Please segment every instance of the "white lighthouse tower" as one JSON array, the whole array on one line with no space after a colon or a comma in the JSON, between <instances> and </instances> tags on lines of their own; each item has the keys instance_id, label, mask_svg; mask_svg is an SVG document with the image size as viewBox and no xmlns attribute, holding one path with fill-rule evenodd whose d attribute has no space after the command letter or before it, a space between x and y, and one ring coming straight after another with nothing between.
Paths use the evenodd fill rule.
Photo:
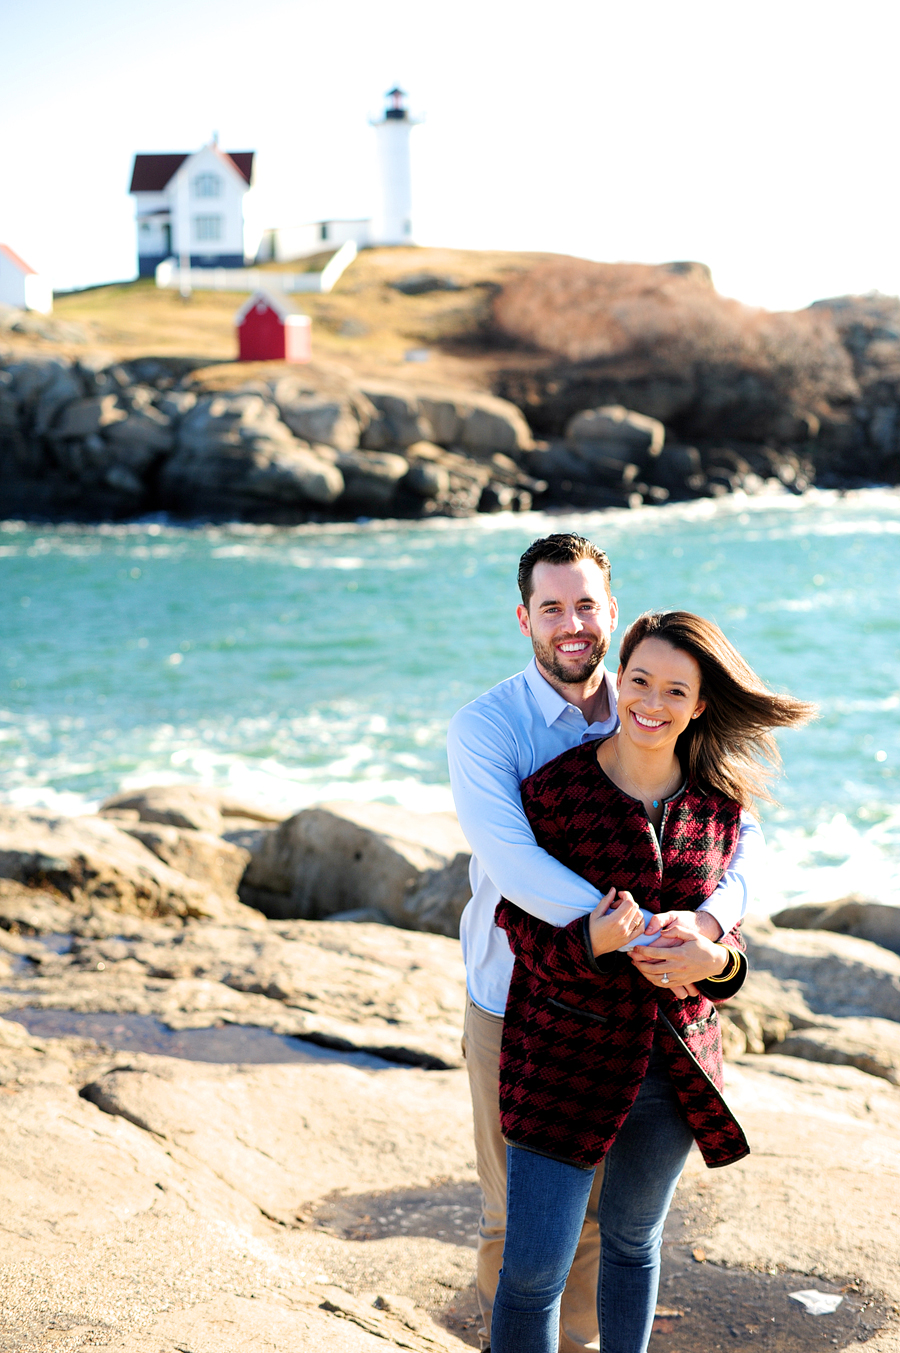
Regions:
<instances>
[{"instance_id":1,"label":"white lighthouse tower","mask_svg":"<svg viewBox=\"0 0 900 1353\"><path fill-rule=\"evenodd\" d=\"M381 120L372 123L375 129L378 163L377 201L372 223L372 243L378 245L409 244L413 242L410 154L410 134L417 121L410 117L404 102L406 95L398 86L388 92L389 103Z\"/></svg>"}]
</instances>

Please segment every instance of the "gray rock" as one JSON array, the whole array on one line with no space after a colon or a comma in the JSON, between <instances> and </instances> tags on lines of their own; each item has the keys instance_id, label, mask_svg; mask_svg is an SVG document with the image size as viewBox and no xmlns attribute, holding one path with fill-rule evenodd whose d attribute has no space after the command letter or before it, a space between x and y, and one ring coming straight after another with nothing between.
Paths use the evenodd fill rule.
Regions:
<instances>
[{"instance_id":1,"label":"gray rock","mask_svg":"<svg viewBox=\"0 0 900 1353\"><path fill-rule=\"evenodd\" d=\"M849 935L872 942L900 955L900 906L886 904L855 894L824 905L806 904L785 909L772 917L774 924L780 928L829 931Z\"/></svg>"},{"instance_id":2,"label":"gray rock","mask_svg":"<svg viewBox=\"0 0 900 1353\"><path fill-rule=\"evenodd\" d=\"M141 822L166 824L174 827L219 835L223 825L223 816L220 807L220 795L216 792L188 785L151 786L142 790L124 791L105 800L98 811L101 816L116 814L123 810L136 812Z\"/></svg>"},{"instance_id":3,"label":"gray rock","mask_svg":"<svg viewBox=\"0 0 900 1353\"><path fill-rule=\"evenodd\" d=\"M0 876L0 929L16 934L66 933L70 930L71 906L56 895L31 887L12 879Z\"/></svg>"},{"instance_id":4,"label":"gray rock","mask_svg":"<svg viewBox=\"0 0 900 1353\"><path fill-rule=\"evenodd\" d=\"M287 447L279 442L268 444L257 442L252 465L247 470L241 486L246 493L268 500L292 504L313 503L326 505L336 501L343 494L345 487L344 477L338 467L302 443Z\"/></svg>"},{"instance_id":5,"label":"gray rock","mask_svg":"<svg viewBox=\"0 0 900 1353\"><path fill-rule=\"evenodd\" d=\"M335 465L295 437L280 419L275 405L259 394L233 394L203 398L184 417L179 425L176 452L166 463L161 478L162 497L180 510L227 512L255 511L266 502L290 507L327 504L336 500L343 490L343 478Z\"/></svg>"},{"instance_id":6,"label":"gray rock","mask_svg":"<svg viewBox=\"0 0 900 1353\"><path fill-rule=\"evenodd\" d=\"M804 931L745 927L751 971L765 971L794 991L812 1014L900 1020L900 957L875 944L848 936L820 931Z\"/></svg>"},{"instance_id":7,"label":"gray rock","mask_svg":"<svg viewBox=\"0 0 900 1353\"><path fill-rule=\"evenodd\" d=\"M421 409L417 395L399 386L394 386L367 384L362 391L377 412L359 442L364 449L379 451L389 447L404 448L421 440L434 440L433 429Z\"/></svg>"},{"instance_id":8,"label":"gray rock","mask_svg":"<svg viewBox=\"0 0 900 1353\"><path fill-rule=\"evenodd\" d=\"M0 876L34 886L51 888L83 906L96 899L109 909L141 916L225 916L227 904L201 885L175 871L112 822L97 817L63 818L36 810L24 812L0 806Z\"/></svg>"},{"instance_id":9,"label":"gray rock","mask_svg":"<svg viewBox=\"0 0 900 1353\"><path fill-rule=\"evenodd\" d=\"M71 1347L99 1341L126 1353L150 1353L177 1348L232 1353L296 1348L308 1353L372 1353L399 1345L416 1353L449 1353L458 1342L429 1317L430 1291L454 1293L468 1284L469 1252L418 1237L389 1239L361 1282L354 1279L359 1243L305 1225L299 1210L334 1190L427 1187L433 1174L470 1182L471 1134L464 1077L406 1070L370 1075L354 1068L329 1066L205 1067L131 1055L111 1067L96 1047L75 1047L76 1040L34 1040L21 1027L17 1045L3 1035L0 1059L5 1092L0 1101L0 1148L4 1165L0 1189L5 1214L16 1219L0 1236L0 1259L4 1272L4 1339L23 1350L58 1346L60 1330ZM87 1079L102 1108L78 1091ZM196 1083L195 1109L191 1108L191 1079ZM416 1291L417 1305L402 1295Z\"/></svg>"},{"instance_id":10,"label":"gray rock","mask_svg":"<svg viewBox=\"0 0 900 1353\"><path fill-rule=\"evenodd\" d=\"M71 368L59 366L42 390L35 405L33 431L36 436L45 436L53 426L59 414L69 403L80 400L83 394L82 384L77 375Z\"/></svg>"},{"instance_id":11,"label":"gray rock","mask_svg":"<svg viewBox=\"0 0 900 1353\"><path fill-rule=\"evenodd\" d=\"M66 404L52 429L53 437L59 440L80 439L109 428L113 424L124 421L128 416L127 411L119 406L115 394L106 395L76 400Z\"/></svg>"},{"instance_id":12,"label":"gray rock","mask_svg":"<svg viewBox=\"0 0 900 1353\"><path fill-rule=\"evenodd\" d=\"M462 422L459 400L452 398L442 398L436 395L425 395L419 397L418 404L432 431L433 441L444 447L454 446L461 441L461 426Z\"/></svg>"},{"instance_id":13,"label":"gray rock","mask_svg":"<svg viewBox=\"0 0 900 1353\"><path fill-rule=\"evenodd\" d=\"M505 400L486 395L478 395L466 401L468 407L460 410L460 423L459 442L468 450L481 454L497 452L514 453L531 449L533 445L533 438L524 416L516 406Z\"/></svg>"},{"instance_id":14,"label":"gray rock","mask_svg":"<svg viewBox=\"0 0 900 1353\"><path fill-rule=\"evenodd\" d=\"M110 426L106 435L111 445L120 458L133 468L145 465L159 453L170 451L174 444L174 437L169 418L154 407L150 406L140 411L129 414L125 419Z\"/></svg>"},{"instance_id":15,"label":"gray rock","mask_svg":"<svg viewBox=\"0 0 900 1353\"><path fill-rule=\"evenodd\" d=\"M299 391L291 378L285 378L276 383L274 393L282 419L295 435L308 441L322 443L343 451L352 450L359 445L362 426L368 425L369 417L361 421L358 410L359 400Z\"/></svg>"},{"instance_id":16,"label":"gray rock","mask_svg":"<svg viewBox=\"0 0 900 1353\"><path fill-rule=\"evenodd\" d=\"M610 405L592 409L583 410L568 421L565 431L566 439L585 448L596 448L598 453L615 459L634 461L643 466L646 461L659 455L665 443L665 429L661 421L627 409L620 405Z\"/></svg>"},{"instance_id":17,"label":"gray rock","mask_svg":"<svg viewBox=\"0 0 900 1353\"><path fill-rule=\"evenodd\" d=\"M433 499L445 496L450 489L450 473L443 465L421 460L410 463L408 472L403 482L404 489L423 499Z\"/></svg>"},{"instance_id":18,"label":"gray rock","mask_svg":"<svg viewBox=\"0 0 900 1353\"><path fill-rule=\"evenodd\" d=\"M900 1085L900 1025L892 1020L872 1018L847 1018L818 1024L814 1027L792 1031L778 1046L777 1053L820 1062L856 1067L867 1074L880 1077L895 1085Z\"/></svg>"},{"instance_id":19,"label":"gray rock","mask_svg":"<svg viewBox=\"0 0 900 1353\"><path fill-rule=\"evenodd\" d=\"M137 498L142 496L146 492L146 487L142 480L130 469L125 466L114 464L106 472L103 478L106 485L120 493L132 495Z\"/></svg>"},{"instance_id":20,"label":"gray rock","mask_svg":"<svg viewBox=\"0 0 900 1353\"><path fill-rule=\"evenodd\" d=\"M197 403L197 394L192 391L169 391L158 403L159 412L174 422L179 420L193 409Z\"/></svg>"},{"instance_id":21,"label":"gray rock","mask_svg":"<svg viewBox=\"0 0 900 1353\"><path fill-rule=\"evenodd\" d=\"M418 814L393 806L376 803L331 803L308 809L287 820L269 836L248 867L241 891L242 899L273 917L321 917L374 905L397 925L415 929L425 919L428 929L449 935L457 932L459 912L470 895L464 862L469 849L454 817L448 814Z\"/></svg>"},{"instance_id":22,"label":"gray rock","mask_svg":"<svg viewBox=\"0 0 900 1353\"><path fill-rule=\"evenodd\" d=\"M148 822L136 824L122 824L122 829L143 844L165 863L186 876L207 886L220 896L237 900L237 889L251 856L249 851L210 832L191 830L174 826Z\"/></svg>"},{"instance_id":23,"label":"gray rock","mask_svg":"<svg viewBox=\"0 0 900 1353\"><path fill-rule=\"evenodd\" d=\"M343 478L344 490L340 500L341 505L366 514L377 515L386 511L394 501L399 483L404 479L409 470L409 462L399 454L386 452L345 451L336 453L337 466Z\"/></svg>"}]
</instances>

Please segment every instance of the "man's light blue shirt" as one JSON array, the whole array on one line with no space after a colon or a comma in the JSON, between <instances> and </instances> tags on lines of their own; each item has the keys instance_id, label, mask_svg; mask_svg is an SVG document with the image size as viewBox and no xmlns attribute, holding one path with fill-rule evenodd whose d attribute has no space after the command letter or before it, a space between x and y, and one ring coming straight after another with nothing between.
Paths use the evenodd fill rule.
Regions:
<instances>
[{"instance_id":1,"label":"man's light blue shirt","mask_svg":"<svg viewBox=\"0 0 900 1353\"><path fill-rule=\"evenodd\" d=\"M470 868L471 899L462 915L460 932L469 992L474 1002L488 1012L503 1015L514 961L505 934L494 925L494 913L501 895L547 923L560 926L595 909L601 893L538 846L521 805L520 783L554 757L582 743L610 736L618 726L615 685L609 673L604 672L611 715L605 721L588 724L583 714L544 679L533 658L526 670L502 682L456 713L448 730L448 756L452 789L459 821L473 852ZM714 894L704 905L727 933L745 913L749 897L748 876L758 866L763 846L762 833L755 820L744 813L739 844L730 866Z\"/></svg>"}]
</instances>

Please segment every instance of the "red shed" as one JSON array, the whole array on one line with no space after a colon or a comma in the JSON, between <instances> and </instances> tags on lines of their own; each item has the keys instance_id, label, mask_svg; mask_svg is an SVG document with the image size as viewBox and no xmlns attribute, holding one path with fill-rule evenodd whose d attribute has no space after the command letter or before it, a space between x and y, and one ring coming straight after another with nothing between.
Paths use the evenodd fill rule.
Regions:
<instances>
[{"instance_id":1,"label":"red shed","mask_svg":"<svg viewBox=\"0 0 900 1353\"><path fill-rule=\"evenodd\" d=\"M294 311L288 303L263 291L255 291L235 315L240 361L277 360L300 363L311 361L311 324L309 316Z\"/></svg>"}]
</instances>

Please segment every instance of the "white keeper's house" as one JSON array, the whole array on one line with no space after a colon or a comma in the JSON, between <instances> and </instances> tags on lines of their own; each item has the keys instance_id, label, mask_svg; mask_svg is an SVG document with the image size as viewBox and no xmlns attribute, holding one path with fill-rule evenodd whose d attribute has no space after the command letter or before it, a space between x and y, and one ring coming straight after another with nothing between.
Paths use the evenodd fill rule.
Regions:
<instances>
[{"instance_id":1,"label":"white keeper's house","mask_svg":"<svg viewBox=\"0 0 900 1353\"><path fill-rule=\"evenodd\" d=\"M244 198L251 186L254 151L221 151L215 139L195 153L135 154L130 191L136 202L139 277L152 277L158 264L174 256L190 261L190 267L243 268L248 252L245 240Z\"/></svg>"}]
</instances>

